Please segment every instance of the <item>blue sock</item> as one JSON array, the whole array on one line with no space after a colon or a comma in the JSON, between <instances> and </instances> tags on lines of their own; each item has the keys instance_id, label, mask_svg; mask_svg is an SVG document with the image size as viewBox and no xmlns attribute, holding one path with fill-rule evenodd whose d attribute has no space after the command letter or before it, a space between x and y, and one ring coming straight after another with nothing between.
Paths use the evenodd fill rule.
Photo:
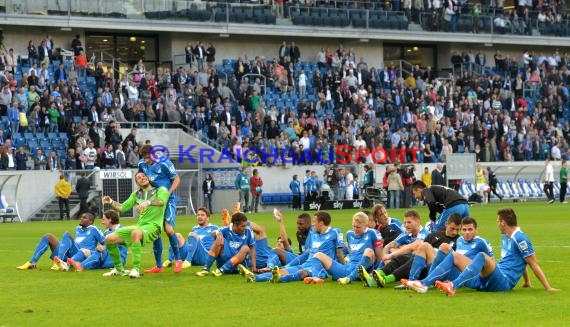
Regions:
<instances>
[{"instance_id":1,"label":"blue sock","mask_svg":"<svg viewBox=\"0 0 570 327\"><path fill-rule=\"evenodd\" d=\"M30 261L30 263L35 264L39 261L40 257L46 252L49 246L49 242L47 237L43 236L40 240L36 248Z\"/></svg>"},{"instance_id":2,"label":"blue sock","mask_svg":"<svg viewBox=\"0 0 570 327\"><path fill-rule=\"evenodd\" d=\"M363 255L358 265L358 266L362 265L363 266L367 269L370 267L371 263L371 261L369 257ZM349 277L351 281L355 281L359 279L358 270L359 269L354 269L349 276Z\"/></svg>"},{"instance_id":3,"label":"blue sock","mask_svg":"<svg viewBox=\"0 0 570 327\"><path fill-rule=\"evenodd\" d=\"M173 252L172 247L169 247L168 252L168 261L172 261L174 260L174 256Z\"/></svg>"},{"instance_id":4,"label":"blue sock","mask_svg":"<svg viewBox=\"0 0 570 327\"><path fill-rule=\"evenodd\" d=\"M160 237L154 241L153 244L153 251L156 263L156 266L160 268L162 267L162 255L163 249L162 238Z\"/></svg>"},{"instance_id":5,"label":"blue sock","mask_svg":"<svg viewBox=\"0 0 570 327\"><path fill-rule=\"evenodd\" d=\"M87 270L92 269L96 269L100 268L100 263L101 255L99 252L95 251L95 252L91 254L91 255L81 262L82 267Z\"/></svg>"},{"instance_id":6,"label":"blue sock","mask_svg":"<svg viewBox=\"0 0 570 327\"><path fill-rule=\"evenodd\" d=\"M71 257L71 259L77 262L81 262L82 261L86 258L83 252L81 251L79 251ZM97 253L99 252L95 251L93 252L97 252Z\"/></svg>"},{"instance_id":7,"label":"blue sock","mask_svg":"<svg viewBox=\"0 0 570 327\"><path fill-rule=\"evenodd\" d=\"M281 266L281 262L278 254L274 252L272 252L268 258L266 267L271 268L272 268L275 266Z\"/></svg>"},{"instance_id":8,"label":"blue sock","mask_svg":"<svg viewBox=\"0 0 570 327\"><path fill-rule=\"evenodd\" d=\"M445 253L442 251L437 251L436 255L433 261L430 266L428 274L432 272L444 259L447 255L447 253Z\"/></svg>"},{"instance_id":9,"label":"blue sock","mask_svg":"<svg viewBox=\"0 0 570 327\"><path fill-rule=\"evenodd\" d=\"M452 282L455 288L457 289L461 287L468 281L475 278L478 278L484 266L485 262L485 257L482 253L478 253L473 259L472 263Z\"/></svg>"},{"instance_id":10,"label":"blue sock","mask_svg":"<svg viewBox=\"0 0 570 327\"><path fill-rule=\"evenodd\" d=\"M413 281L418 279L421 272L425 267L426 265L426 260L423 256L414 255L413 258L412 264L409 275L409 280Z\"/></svg>"},{"instance_id":11,"label":"blue sock","mask_svg":"<svg viewBox=\"0 0 570 327\"><path fill-rule=\"evenodd\" d=\"M264 273L256 275L255 276L255 281L258 282L264 282L269 281L272 277L272 273L270 272L266 272L268 273Z\"/></svg>"},{"instance_id":12,"label":"blue sock","mask_svg":"<svg viewBox=\"0 0 570 327\"><path fill-rule=\"evenodd\" d=\"M280 277L279 281L282 282L298 281L302 280L300 271L299 271L292 274L288 274Z\"/></svg>"},{"instance_id":13,"label":"blue sock","mask_svg":"<svg viewBox=\"0 0 570 327\"><path fill-rule=\"evenodd\" d=\"M449 273L454 266L454 262L453 253L448 253L445 257L440 263L440 264L436 266L433 263L431 271L426 278L421 281L423 285L428 286L432 286L436 280L445 280L445 278Z\"/></svg>"},{"instance_id":14,"label":"blue sock","mask_svg":"<svg viewBox=\"0 0 570 327\"><path fill-rule=\"evenodd\" d=\"M65 260L67 252L68 252L71 247L73 243L73 241L69 233L65 232L62 237L62 238L57 247L55 252L56 252L59 259L64 260Z\"/></svg>"},{"instance_id":15,"label":"blue sock","mask_svg":"<svg viewBox=\"0 0 570 327\"><path fill-rule=\"evenodd\" d=\"M208 253L206 259L204 267L204 270L210 271L210 269L215 259L213 256Z\"/></svg>"},{"instance_id":16,"label":"blue sock","mask_svg":"<svg viewBox=\"0 0 570 327\"><path fill-rule=\"evenodd\" d=\"M188 237L188 252L187 256L185 260L191 262L197 249L198 241L199 240L195 237L192 236Z\"/></svg>"},{"instance_id":17,"label":"blue sock","mask_svg":"<svg viewBox=\"0 0 570 327\"><path fill-rule=\"evenodd\" d=\"M181 259L180 256L178 243L178 239L175 233L173 233L173 234L169 236L170 246L170 247L172 250L174 257L175 260L179 260Z\"/></svg>"},{"instance_id":18,"label":"blue sock","mask_svg":"<svg viewBox=\"0 0 570 327\"><path fill-rule=\"evenodd\" d=\"M220 270L221 271L225 273L233 269L234 265L232 263L230 259L223 264L221 268L219 268Z\"/></svg>"},{"instance_id":19,"label":"blue sock","mask_svg":"<svg viewBox=\"0 0 570 327\"><path fill-rule=\"evenodd\" d=\"M314 277L319 277L324 269L324 268L321 261L314 257L312 257L309 261L311 265L312 275Z\"/></svg>"}]
</instances>

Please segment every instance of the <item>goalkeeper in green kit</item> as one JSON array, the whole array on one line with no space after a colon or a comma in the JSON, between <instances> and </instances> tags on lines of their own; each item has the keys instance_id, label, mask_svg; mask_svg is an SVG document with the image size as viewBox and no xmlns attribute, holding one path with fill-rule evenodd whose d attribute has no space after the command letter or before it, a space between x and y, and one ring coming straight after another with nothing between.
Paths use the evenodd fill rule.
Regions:
<instances>
[{"instance_id":1,"label":"goalkeeper in green kit","mask_svg":"<svg viewBox=\"0 0 570 327\"><path fill-rule=\"evenodd\" d=\"M102 276L129 276L132 278L139 278L140 274L141 254L143 245L150 244L160 236L167 202L170 194L166 188L162 187L156 188L151 185L147 176L143 172L139 172L134 176L139 189L132 193L128 199L122 204L112 200L109 196L103 196L103 204L111 204L112 208L120 212L128 211L133 208L139 213L139 219L136 225L121 228L105 237L105 241L108 251L114 263L114 268ZM125 270L121 262L118 244L122 244L131 249L133 258L133 268L130 272Z\"/></svg>"}]
</instances>

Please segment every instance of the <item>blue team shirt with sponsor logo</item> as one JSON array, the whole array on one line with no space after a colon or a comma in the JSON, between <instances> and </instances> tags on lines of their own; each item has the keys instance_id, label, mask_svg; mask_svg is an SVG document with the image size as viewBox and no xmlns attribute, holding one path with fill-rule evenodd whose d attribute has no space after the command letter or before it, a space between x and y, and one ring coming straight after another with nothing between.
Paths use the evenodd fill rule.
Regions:
<instances>
[{"instance_id":1,"label":"blue team shirt with sponsor logo","mask_svg":"<svg viewBox=\"0 0 570 327\"><path fill-rule=\"evenodd\" d=\"M528 237L518 228L516 229L510 237L504 234L502 236L501 258L497 266L506 278L508 278L512 285L516 284L525 271L526 265L525 257L526 258L534 254L534 249Z\"/></svg>"},{"instance_id":2,"label":"blue team shirt with sponsor logo","mask_svg":"<svg viewBox=\"0 0 570 327\"><path fill-rule=\"evenodd\" d=\"M367 228L361 236L357 236L352 229L346 233L346 237L347 241L350 251L350 259L349 264L358 264L362 258L363 254L366 249L375 249L375 243L382 239L381 235L377 230L373 229Z\"/></svg>"},{"instance_id":3,"label":"blue team shirt with sponsor logo","mask_svg":"<svg viewBox=\"0 0 570 327\"><path fill-rule=\"evenodd\" d=\"M458 238L456 248L456 252L461 254L467 257L472 259L476 254L483 252L492 257L494 256L491 244L486 240L478 236L467 242L462 236Z\"/></svg>"},{"instance_id":4,"label":"blue team shirt with sponsor logo","mask_svg":"<svg viewBox=\"0 0 570 327\"><path fill-rule=\"evenodd\" d=\"M85 227L85 228L79 225L75 229L75 234L74 242L78 249L87 249L95 252L97 244L105 244L104 239L104 235L98 227L92 225Z\"/></svg>"},{"instance_id":5,"label":"blue team shirt with sponsor logo","mask_svg":"<svg viewBox=\"0 0 570 327\"><path fill-rule=\"evenodd\" d=\"M317 252L321 252L330 257L331 259L336 257L336 248L342 248L344 244L343 239L342 233L339 233L337 229L329 227L326 231L322 233L318 233L313 230L310 232L310 236L307 241L304 248L309 249L309 258L312 258Z\"/></svg>"},{"instance_id":6,"label":"blue team shirt with sponsor logo","mask_svg":"<svg viewBox=\"0 0 570 327\"><path fill-rule=\"evenodd\" d=\"M246 245L250 247L255 245L255 239L252 231L250 227L246 227L244 234L237 234L232 231L233 224L231 224L218 230L220 232L231 249L236 252L244 245Z\"/></svg>"},{"instance_id":7,"label":"blue team shirt with sponsor logo","mask_svg":"<svg viewBox=\"0 0 570 327\"><path fill-rule=\"evenodd\" d=\"M202 227L198 225L196 225L192 227L192 233L193 231L196 235L197 234L205 249L210 249L216 238L212 237L211 233L219 229L219 227L215 225L209 224L209 225Z\"/></svg>"},{"instance_id":8,"label":"blue team shirt with sponsor logo","mask_svg":"<svg viewBox=\"0 0 570 327\"><path fill-rule=\"evenodd\" d=\"M157 187L165 187L168 191L172 184L172 182L177 175L176 169L173 164L170 160L161 161L150 165L143 159L140 159L138 165L138 171L146 174L152 186Z\"/></svg>"},{"instance_id":9,"label":"blue team shirt with sponsor logo","mask_svg":"<svg viewBox=\"0 0 570 327\"><path fill-rule=\"evenodd\" d=\"M398 236L394 241L399 246L401 246L413 243L417 240L422 240L422 242L429 233L430 232L423 228L421 228L417 235L413 235L409 233L403 233Z\"/></svg>"}]
</instances>

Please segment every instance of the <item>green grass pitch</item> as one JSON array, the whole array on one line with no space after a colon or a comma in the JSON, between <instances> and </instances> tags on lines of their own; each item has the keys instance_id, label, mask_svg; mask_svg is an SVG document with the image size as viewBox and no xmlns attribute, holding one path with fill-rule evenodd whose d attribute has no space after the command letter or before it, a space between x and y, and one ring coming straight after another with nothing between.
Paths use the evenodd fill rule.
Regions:
<instances>
[{"instance_id":1,"label":"green grass pitch","mask_svg":"<svg viewBox=\"0 0 570 327\"><path fill-rule=\"evenodd\" d=\"M562 316L570 305L570 280L567 275L570 270L570 217L568 205L535 203L511 204L518 216L519 225L532 240L540 265L553 286L562 290L555 293L547 293L530 271L533 288L524 290L520 283L512 292L498 293L486 293L465 289L459 290L455 297L447 297L436 290L431 290L426 294L417 294L412 291L396 291L391 287L383 289L365 289L360 282L342 286L328 279L324 285L306 285L301 282L282 284L260 283L247 285L240 275L225 275L219 278L194 276L201 267L193 267L176 275L169 269L158 275L146 275L139 279L101 277L102 270L75 272L50 271L49 251L39 262L40 270L18 271L14 268L29 259L38 240L44 233L51 232L59 236L66 230L72 231L77 221L13 224L0 224L0 300L0 326L165 326L169 325L192 326L360 326L386 324L393 326L490 326L562 326L570 323ZM496 212L500 205L472 206L471 215L479 221L479 235L491 240L496 256L500 257L500 236L496 224ZM248 215L251 220L266 227L271 243L277 238L277 224L270 213ZM332 211L333 225L345 231L351 226L352 211ZM186 236L195 221L193 217L178 217L176 230ZM296 212L284 212L290 236L294 238ZM143 249L143 267L153 266L152 245ZM390 210L390 216L401 218L404 210ZM427 218L427 208L418 208L424 223ZM220 214L215 214L211 219L214 224L221 225ZM134 224L134 219L122 219L122 225Z\"/></svg>"}]
</instances>

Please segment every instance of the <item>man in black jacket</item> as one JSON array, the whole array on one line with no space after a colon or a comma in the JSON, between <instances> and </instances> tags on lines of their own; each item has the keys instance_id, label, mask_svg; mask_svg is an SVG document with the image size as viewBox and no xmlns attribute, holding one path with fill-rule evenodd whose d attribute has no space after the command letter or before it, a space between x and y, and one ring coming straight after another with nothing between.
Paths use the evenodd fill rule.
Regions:
<instances>
[{"instance_id":1,"label":"man in black jacket","mask_svg":"<svg viewBox=\"0 0 570 327\"><path fill-rule=\"evenodd\" d=\"M456 212L463 218L469 216L469 206L467 200L461 196L458 192L448 187L436 185L427 186L423 181L415 181L412 185L412 193L417 200L423 200L429 208L430 212L430 217L431 223L426 228L432 231L436 231L441 228L445 228L445 223L450 215ZM439 211L440 215L436 219L436 215Z\"/></svg>"},{"instance_id":2,"label":"man in black jacket","mask_svg":"<svg viewBox=\"0 0 570 327\"><path fill-rule=\"evenodd\" d=\"M445 184L445 180L442 171L443 165L440 163L439 162L436 166L436 170L435 168L432 172L432 185L439 185L444 186Z\"/></svg>"},{"instance_id":3,"label":"man in black jacket","mask_svg":"<svg viewBox=\"0 0 570 327\"><path fill-rule=\"evenodd\" d=\"M88 212L87 197L88 199L89 190L91 186L90 182L86 177L85 173L82 173L76 184L76 192L78 193L80 200L80 206L79 215L84 214L82 213Z\"/></svg>"}]
</instances>

